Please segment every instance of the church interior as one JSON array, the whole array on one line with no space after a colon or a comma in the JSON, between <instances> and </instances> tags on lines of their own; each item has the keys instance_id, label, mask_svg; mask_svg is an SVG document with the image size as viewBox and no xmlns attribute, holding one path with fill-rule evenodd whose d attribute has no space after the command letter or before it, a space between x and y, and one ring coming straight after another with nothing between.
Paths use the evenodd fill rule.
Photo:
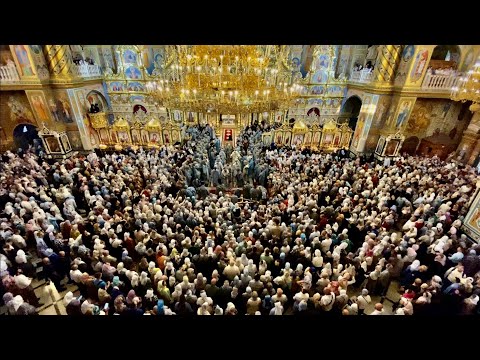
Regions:
<instances>
[{"instance_id":1,"label":"church interior","mask_svg":"<svg viewBox=\"0 0 480 360\"><path fill-rule=\"evenodd\" d=\"M356 315L479 314L480 282L480 45L0 45L0 246L0 315L87 315Z\"/></svg>"}]
</instances>

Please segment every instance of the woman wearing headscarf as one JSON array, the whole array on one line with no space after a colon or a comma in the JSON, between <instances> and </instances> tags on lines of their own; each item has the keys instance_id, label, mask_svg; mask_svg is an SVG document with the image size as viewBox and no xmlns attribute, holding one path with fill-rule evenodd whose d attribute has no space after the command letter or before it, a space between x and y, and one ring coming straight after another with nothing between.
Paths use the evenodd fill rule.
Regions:
<instances>
[{"instance_id":1,"label":"woman wearing headscarf","mask_svg":"<svg viewBox=\"0 0 480 360\"><path fill-rule=\"evenodd\" d=\"M237 315L238 313L238 312L235 306L232 302L229 302L227 305L226 309L224 313L224 315Z\"/></svg>"},{"instance_id":2,"label":"woman wearing headscarf","mask_svg":"<svg viewBox=\"0 0 480 360\"><path fill-rule=\"evenodd\" d=\"M74 297L72 292L70 291L64 296L63 303L64 304L67 314L67 315L71 315L76 316L82 315L81 308L81 303L78 299Z\"/></svg>"}]
</instances>

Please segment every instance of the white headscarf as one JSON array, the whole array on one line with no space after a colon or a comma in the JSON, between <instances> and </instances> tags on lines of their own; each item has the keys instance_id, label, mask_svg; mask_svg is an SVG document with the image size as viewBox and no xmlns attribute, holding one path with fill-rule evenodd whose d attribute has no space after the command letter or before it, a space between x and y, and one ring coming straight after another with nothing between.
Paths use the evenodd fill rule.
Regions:
<instances>
[{"instance_id":1,"label":"white headscarf","mask_svg":"<svg viewBox=\"0 0 480 360\"><path fill-rule=\"evenodd\" d=\"M24 251L23 250L19 250L17 251L17 255L15 259L15 260L17 264L26 263L27 263L27 259Z\"/></svg>"},{"instance_id":2,"label":"white headscarf","mask_svg":"<svg viewBox=\"0 0 480 360\"><path fill-rule=\"evenodd\" d=\"M274 315L282 315L283 313L283 307L280 301L278 301L274 304L275 308Z\"/></svg>"},{"instance_id":3,"label":"white headscarf","mask_svg":"<svg viewBox=\"0 0 480 360\"><path fill-rule=\"evenodd\" d=\"M420 261L418 260L414 260L410 266L410 271L416 271L420 266Z\"/></svg>"},{"instance_id":4,"label":"white headscarf","mask_svg":"<svg viewBox=\"0 0 480 360\"><path fill-rule=\"evenodd\" d=\"M66 294L65 295L63 301L64 305L66 306L72 301L74 297L72 292L70 291Z\"/></svg>"}]
</instances>

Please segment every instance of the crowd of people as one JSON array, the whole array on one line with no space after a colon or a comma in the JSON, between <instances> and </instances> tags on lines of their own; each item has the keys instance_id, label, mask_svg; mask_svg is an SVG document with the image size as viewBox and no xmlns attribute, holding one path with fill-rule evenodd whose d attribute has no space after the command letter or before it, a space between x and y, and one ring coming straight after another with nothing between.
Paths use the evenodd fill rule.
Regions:
<instances>
[{"instance_id":1,"label":"crowd of people","mask_svg":"<svg viewBox=\"0 0 480 360\"><path fill-rule=\"evenodd\" d=\"M372 303L372 295L385 296L392 281L398 282L400 301L394 303L393 313L399 315L439 314L478 314L480 287L480 245L470 242L461 231L462 221L468 209L478 178L472 167L443 162L436 158L404 157L388 166L349 156L347 152L328 154L292 148L265 147L261 142L262 127L252 125L242 133L236 147L223 148L210 127L195 126L186 130L185 141L175 146L107 153L78 154L66 160L48 161L27 150L19 154L5 152L0 165L0 295L10 314L36 314L40 303L30 282L38 275L29 253L33 252L42 259L40 275L62 292L67 281L78 286L79 296L67 291L62 300L69 315L361 315L372 306L371 315L385 314L382 302Z\"/></svg>"}]
</instances>

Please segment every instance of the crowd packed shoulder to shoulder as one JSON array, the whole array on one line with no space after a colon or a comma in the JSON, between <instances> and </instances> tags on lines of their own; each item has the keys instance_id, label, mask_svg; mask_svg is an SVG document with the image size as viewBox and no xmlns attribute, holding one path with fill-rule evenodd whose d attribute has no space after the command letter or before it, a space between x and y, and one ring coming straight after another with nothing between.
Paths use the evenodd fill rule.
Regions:
<instances>
[{"instance_id":1,"label":"crowd packed shoulder to shoulder","mask_svg":"<svg viewBox=\"0 0 480 360\"><path fill-rule=\"evenodd\" d=\"M262 127L251 126L238 137L237 146L222 147L210 126L188 127L184 143L157 149L80 155L65 160L46 162L27 150L21 154L5 153L0 166L0 258L1 296L10 314L35 314L39 303L31 284L36 272L28 253L34 251L42 260L42 276L62 292L66 280L78 286L80 297L68 291L62 300L69 315L285 315L362 315L370 304L374 309L372 315L384 314L383 304L372 304L372 296L385 294L392 280L400 282L401 299L394 307L394 314L405 315L449 313L458 314L478 314L480 287L480 246L470 242L460 230L478 179L472 167L445 163L436 158L404 157L387 167L358 158L352 159L344 153L326 154L262 145Z\"/></svg>"}]
</instances>

